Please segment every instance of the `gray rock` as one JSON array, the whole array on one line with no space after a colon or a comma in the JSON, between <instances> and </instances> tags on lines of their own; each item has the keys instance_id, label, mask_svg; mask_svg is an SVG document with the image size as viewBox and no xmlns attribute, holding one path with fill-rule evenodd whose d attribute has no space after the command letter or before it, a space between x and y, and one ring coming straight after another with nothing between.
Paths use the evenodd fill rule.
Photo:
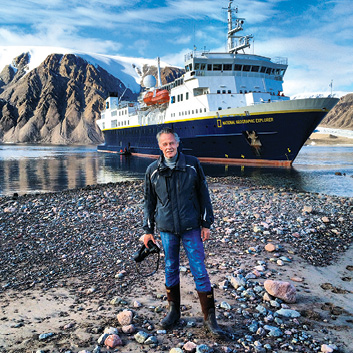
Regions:
<instances>
[{"instance_id":1,"label":"gray rock","mask_svg":"<svg viewBox=\"0 0 353 353\"><path fill-rule=\"evenodd\" d=\"M44 340L51 337L55 335L55 333L49 332L51 333L47 333L41 334L39 336L39 340Z\"/></svg>"},{"instance_id":2,"label":"gray rock","mask_svg":"<svg viewBox=\"0 0 353 353\"><path fill-rule=\"evenodd\" d=\"M238 289L240 287L245 287L247 282L245 277L243 275L239 274L235 277L233 276L229 278L229 280L231 284L234 288L234 289Z\"/></svg>"},{"instance_id":3,"label":"gray rock","mask_svg":"<svg viewBox=\"0 0 353 353\"><path fill-rule=\"evenodd\" d=\"M296 318L301 316L301 315L298 311L294 310L281 308L281 309L276 311L276 314L286 317L291 318Z\"/></svg>"},{"instance_id":4,"label":"gray rock","mask_svg":"<svg viewBox=\"0 0 353 353\"><path fill-rule=\"evenodd\" d=\"M231 310L231 305L227 302L223 301L222 303L221 301L220 307L227 310Z\"/></svg>"},{"instance_id":5,"label":"gray rock","mask_svg":"<svg viewBox=\"0 0 353 353\"><path fill-rule=\"evenodd\" d=\"M265 325L264 328L267 331L269 331L268 335L272 337L279 337L283 336L283 335L282 331L278 328L273 326Z\"/></svg>"},{"instance_id":6,"label":"gray rock","mask_svg":"<svg viewBox=\"0 0 353 353\"><path fill-rule=\"evenodd\" d=\"M205 344L201 344L203 345L198 345L196 349L196 353L211 353L215 351L210 347Z\"/></svg>"},{"instance_id":7,"label":"gray rock","mask_svg":"<svg viewBox=\"0 0 353 353\"><path fill-rule=\"evenodd\" d=\"M139 343L142 344L148 339L149 335L149 334L143 331L140 331L134 335L135 340Z\"/></svg>"},{"instance_id":8,"label":"gray rock","mask_svg":"<svg viewBox=\"0 0 353 353\"><path fill-rule=\"evenodd\" d=\"M144 344L149 345L158 344L158 340L155 336L151 336L149 337L145 340Z\"/></svg>"}]
</instances>

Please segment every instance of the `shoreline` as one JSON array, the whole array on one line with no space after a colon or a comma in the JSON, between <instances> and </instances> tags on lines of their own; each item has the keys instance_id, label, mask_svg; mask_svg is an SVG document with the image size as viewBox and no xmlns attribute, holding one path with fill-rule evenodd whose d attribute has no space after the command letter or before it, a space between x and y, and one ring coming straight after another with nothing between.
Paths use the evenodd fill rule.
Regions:
<instances>
[{"instance_id":1,"label":"shoreline","mask_svg":"<svg viewBox=\"0 0 353 353\"><path fill-rule=\"evenodd\" d=\"M353 328L352 286L353 268L352 258L353 226L350 221L353 210L353 198L306 193L284 188L255 185L251 180L234 177L208 178L216 221L211 230L212 240L206 243L207 266L215 292L220 326L230 333L234 333L233 338L216 343L203 333L199 303L195 295L193 280L184 253L181 259L182 322L175 330L165 333L158 333L158 322L166 311L164 294L163 267L153 276L147 279L139 277L130 258L132 253L140 246L138 239L141 234L143 193L141 181L114 183L52 193L20 196L17 200L0 196L1 239L0 276L0 352L13 353L39 350L52 352L94 350L99 337L108 325L122 330L116 318L117 313L125 308L134 312L133 323L138 331L144 330L158 340L151 347L137 343L133 334L119 333L123 341L123 351L145 352L168 351L186 341L209 345L216 352L232 351L243 352L254 349L254 342L271 346L271 352L286 352L291 345L296 352L320 352L322 344L335 344L340 352L349 353L353 348L349 335ZM267 279L288 281L297 287L297 303L287 304L281 301L267 302L263 300L263 282ZM267 324L282 330L282 337L271 337L267 332L250 330L255 321L262 330ZM283 305L299 312L301 316L295 319L272 315ZM228 280L241 274L247 279L242 291L235 289ZM268 252L264 246L270 243L276 245L276 251ZM40 341L39 334L54 333L47 338ZM259 306L265 308L266 313L258 311ZM113 304L114 297L121 299ZM101 352L109 351L102 346Z\"/></svg>"}]
</instances>

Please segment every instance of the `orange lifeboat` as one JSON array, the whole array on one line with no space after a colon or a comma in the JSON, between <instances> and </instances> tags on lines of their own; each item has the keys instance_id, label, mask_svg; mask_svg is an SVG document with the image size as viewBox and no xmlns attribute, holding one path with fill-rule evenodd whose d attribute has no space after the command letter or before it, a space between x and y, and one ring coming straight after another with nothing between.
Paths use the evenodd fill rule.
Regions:
<instances>
[{"instance_id":1,"label":"orange lifeboat","mask_svg":"<svg viewBox=\"0 0 353 353\"><path fill-rule=\"evenodd\" d=\"M152 101L153 96L153 92L152 91L148 91L150 92L147 92L144 96L143 100L146 105L153 105L154 103Z\"/></svg>"},{"instance_id":2,"label":"orange lifeboat","mask_svg":"<svg viewBox=\"0 0 353 353\"><path fill-rule=\"evenodd\" d=\"M150 105L167 103L169 100L169 94L168 90L158 90L158 89L154 91L155 92L150 91L146 93L143 99L143 100L146 105Z\"/></svg>"},{"instance_id":3,"label":"orange lifeboat","mask_svg":"<svg viewBox=\"0 0 353 353\"><path fill-rule=\"evenodd\" d=\"M155 97L152 98L152 102L154 102L158 104L161 104L169 102L169 94L168 90L158 90L156 93Z\"/></svg>"}]
</instances>

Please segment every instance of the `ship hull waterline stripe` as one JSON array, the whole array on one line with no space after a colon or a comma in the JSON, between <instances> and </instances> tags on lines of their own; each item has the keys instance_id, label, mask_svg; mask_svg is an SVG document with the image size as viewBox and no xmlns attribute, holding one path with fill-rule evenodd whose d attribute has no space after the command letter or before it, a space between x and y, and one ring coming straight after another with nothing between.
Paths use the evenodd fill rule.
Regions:
<instances>
[{"instance_id":1,"label":"ship hull waterline stripe","mask_svg":"<svg viewBox=\"0 0 353 353\"><path fill-rule=\"evenodd\" d=\"M218 158L198 157L200 162L216 164L223 164L228 165L226 164L257 166L274 166L287 167L291 167L293 161L289 160L276 160L254 159L228 158ZM149 154L137 153L131 153L132 156L157 159L160 155ZM104 150L99 150L99 152L102 152L120 154L116 151Z\"/></svg>"}]
</instances>

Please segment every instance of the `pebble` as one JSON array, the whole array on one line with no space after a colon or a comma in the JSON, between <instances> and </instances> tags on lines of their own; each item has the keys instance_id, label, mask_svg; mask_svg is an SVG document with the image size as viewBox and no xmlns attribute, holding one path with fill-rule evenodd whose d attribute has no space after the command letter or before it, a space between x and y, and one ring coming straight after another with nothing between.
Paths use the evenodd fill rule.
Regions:
<instances>
[{"instance_id":1,"label":"pebble","mask_svg":"<svg viewBox=\"0 0 353 353\"><path fill-rule=\"evenodd\" d=\"M111 334L105 339L104 344L104 345L108 347L113 349L117 347L117 346L121 346L123 344L121 339L118 335L114 334Z\"/></svg>"},{"instance_id":2,"label":"pebble","mask_svg":"<svg viewBox=\"0 0 353 353\"><path fill-rule=\"evenodd\" d=\"M196 352L197 346L194 342L189 341L185 343L182 348L183 348L184 351L188 353L192 353Z\"/></svg>"},{"instance_id":3,"label":"pebble","mask_svg":"<svg viewBox=\"0 0 353 353\"><path fill-rule=\"evenodd\" d=\"M183 353L183 350L179 348L173 348L168 352L171 353Z\"/></svg>"},{"instance_id":4,"label":"pebble","mask_svg":"<svg viewBox=\"0 0 353 353\"><path fill-rule=\"evenodd\" d=\"M267 331L269 331L268 335L274 337L281 337L283 334L281 330L277 327L266 325L264 325L264 329Z\"/></svg>"},{"instance_id":5,"label":"pebble","mask_svg":"<svg viewBox=\"0 0 353 353\"><path fill-rule=\"evenodd\" d=\"M132 311L128 310L121 311L123 312L118 313L117 318L118 320L120 325L125 326L129 325L132 323L133 315Z\"/></svg>"},{"instance_id":6,"label":"pebble","mask_svg":"<svg viewBox=\"0 0 353 353\"><path fill-rule=\"evenodd\" d=\"M294 310L281 308L281 309L276 311L276 314L286 317L291 318L296 318L301 316L301 315L298 311Z\"/></svg>"},{"instance_id":7,"label":"pebble","mask_svg":"<svg viewBox=\"0 0 353 353\"><path fill-rule=\"evenodd\" d=\"M205 344L200 344L202 345L198 345L196 349L196 353L212 353L214 352L213 348L212 348Z\"/></svg>"},{"instance_id":8,"label":"pebble","mask_svg":"<svg viewBox=\"0 0 353 353\"><path fill-rule=\"evenodd\" d=\"M337 351L337 346L332 344L322 344L321 347L321 352L326 353L331 353Z\"/></svg>"},{"instance_id":9,"label":"pebble","mask_svg":"<svg viewBox=\"0 0 353 353\"><path fill-rule=\"evenodd\" d=\"M142 344L148 339L149 335L149 334L143 331L140 331L134 335L135 340L139 343Z\"/></svg>"},{"instance_id":10,"label":"pebble","mask_svg":"<svg viewBox=\"0 0 353 353\"><path fill-rule=\"evenodd\" d=\"M275 297L283 300L287 303L295 303L296 301L296 289L293 285L288 282L283 281L267 280L264 282L264 286L267 292L271 295Z\"/></svg>"},{"instance_id":11,"label":"pebble","mask_svg":"<svg viewBox=\"0 0 353 353\"><path fill-rule=\"evenodd\" d=\"M46 340L46 339L51 337L55 335L56 334L51 332L49 333L40 334L38 338L40 339L38 340Z\"/></svg>"},{"instance_id":12,"label":"pebble","mask_svg":"<svg viewBox=\"0 0 353 353\"><path fill-rule=\"evenodd\" d=\"M124 326L122 328L123 333L127 334L131 334L135 332L136 330L135 326L132 324Z\"/></svg>"}]
</instances>

